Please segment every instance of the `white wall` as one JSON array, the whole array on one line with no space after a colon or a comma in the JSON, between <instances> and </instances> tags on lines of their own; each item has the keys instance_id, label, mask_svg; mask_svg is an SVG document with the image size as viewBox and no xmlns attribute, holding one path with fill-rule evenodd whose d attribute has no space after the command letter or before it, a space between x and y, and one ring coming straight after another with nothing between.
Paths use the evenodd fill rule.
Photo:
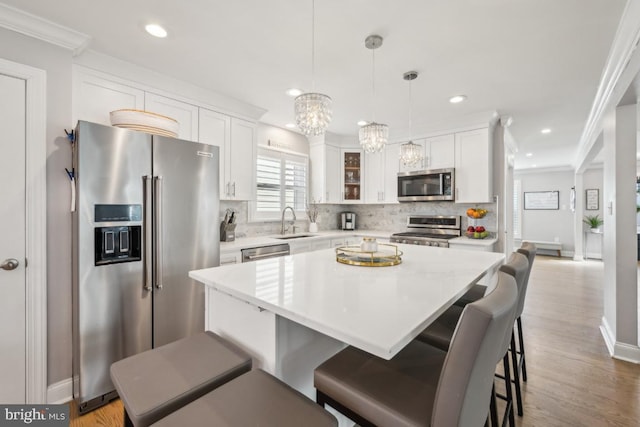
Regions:
<instances>
[{"instance_id":1,"label":"white wall","mask_svg":"<svg viewBox=\"0 0 640 427\"><path fill-rule=\"evenodd\" d=\"M638 347L638 297L636 247L635 183L636 165L637 111L636 105L627 105L609 113L604 125L604 194L603 198L604 218L607 229L604 235L605 258L604 273L604 312L603 325L611 340L617 345L621 343Z\"/></svg>"},{"instance_id":2,"label":"white wall","mask_svg":"<svg viewBox=\"0 0 640 427\"><path fill-rule=\"evenodd\" d=\"M570 191L574 184L574 170L553 171L535 170L520 171L516 170L513 177L522 181L522 192L547 191L559 191L559 210L524 210L524 198L522 194L522 240L547 241L559 241L562 245L563 256L572 256L575 250L574 243L573 228L574 214L570 209Z\"/></svg>"}]
</instances>

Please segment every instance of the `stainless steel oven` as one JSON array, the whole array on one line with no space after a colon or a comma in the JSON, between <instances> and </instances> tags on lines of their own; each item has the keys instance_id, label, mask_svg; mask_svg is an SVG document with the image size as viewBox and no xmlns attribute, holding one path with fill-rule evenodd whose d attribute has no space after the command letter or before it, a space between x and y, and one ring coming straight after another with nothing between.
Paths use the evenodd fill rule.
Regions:
<instances>
[{"instance_id":1,"label":"stainless steel oven","mask_svg":"<svg viewBox=\"0 0 640 427\"><path fill-rule=\"evenodd\" d=\"M455 176L454 168L440 169L405 172L398 173L397 180L398 192L398 201L402 202L419 201L443 201L454 200Z\"/></svg>"},{"instance_id":2,"label":"stainless steel oven","mask_svg":"<svg viewBox=\"0 0 640 427\"><path fill-rule=\"evenodd\" d=\"M443 216L421 215L414 216L409 216L407 222L407 231L391 235L390 242L395 243L402 243L449 248L449 239L461 236L461 216Z\"/></svg>"}]
</instances>

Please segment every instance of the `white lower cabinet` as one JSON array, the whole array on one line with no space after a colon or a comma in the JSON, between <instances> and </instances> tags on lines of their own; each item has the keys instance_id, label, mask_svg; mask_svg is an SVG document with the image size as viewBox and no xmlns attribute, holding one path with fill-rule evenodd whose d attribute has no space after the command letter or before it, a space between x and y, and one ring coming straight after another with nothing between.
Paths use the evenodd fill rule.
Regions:
<instances>
[{"instance_id":1,"label":"white lower cabinet","mask_svg":"<svg viewBox=\"0 0 640 427\"><path fill-rule=\"evenodd\" d=\"M330 239L324 239L317 241L313 242L311 246L311 250L315 251L316 250L328 249L331 248Z\"/></svg>"},{"instance_id":2,"label":"white lower cabinet","mask_svg":"<svg viewBox=\"0 0 640 427\"><path fill-rule=\"evenodd\" d=\"M313 239L305 241L298 240L289 242L291 254L295 254L299 253L308 252L325 249L331 248L331 238L313 238Z\"/></svg>"},{"instance_id":3,"label":"white lower cabinet","mask_svg":"<svg viewBox=\"0 0 640 427\"><path fill-rule=\"evenodd\" d=\"M477 251L493 252L494 244L484 245L473 245L461 243L457 243L449 241L449 248L453 249L457 249Z\"/></svg>"},{"instance_id":4,"label":"white lower cabinet","mask_svg":"<svg viewBox=\"0 0 640 427\"><path fill-rule=\"evenodd\" d=\"M240 263L242 262L242 258L241 251L237 250L233 250L235 251L224 252L220 252L220 266L230 264Z\"/></svg>"}]
</instances>

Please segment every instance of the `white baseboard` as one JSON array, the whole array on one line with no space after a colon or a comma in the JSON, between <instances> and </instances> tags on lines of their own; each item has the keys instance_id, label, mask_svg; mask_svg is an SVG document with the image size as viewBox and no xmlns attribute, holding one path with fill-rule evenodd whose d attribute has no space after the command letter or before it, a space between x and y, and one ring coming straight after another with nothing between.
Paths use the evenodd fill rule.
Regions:
<instances>
[{"instance_id":1,"label":"white baseboard","mask_svg":"<svg viewBox=\"0 0 640 427\"><path fill-rule=\"evenodd\" d=\"M587 258L590 259L602 259L602 253L598 252L589 253L589 251L586 255Z\"/></svg>"},{"instance_id":2,"label":"white baseboard","mask_svg":"<svg viewBox=\"0 0 640 427\"><path fill-rule=\"evenodd\" d=\"M602 323L600 327L601 332L610 355L614 358L638 364L640 364L640 347L624 343L616 342L613 334L604 315L602 318Z\"/></svg>"},{"instance_id":3,"label":"white baseboard","mask_svg":"<svg viewBox=\"0 0 640 427\"><path fill-rule=\"evenodd\" d=\"M61 404L69 402L73 399L73 393L72 378L69 378L50 385L49 384L47 391L47 402L50 404Z\"/></svg>"},{"instance_id":4,"label":"white baseboard","mask_svg":"<svg viewBox=\"0 0 640 427\"><path fill-rule=\"evenodd\" d=\"M608 350L611 356L614 356L615 338L611 330L605 317L603 315L601 322L600 330L603 337Z\"/></svg>"},{"instance_id":5,"label":"white baseboard","mask_svg":"<svg viewBox=\"0 0 640 427\"><path fill-rule=\"evenodd\" d=\"M614 349L614 358L638 364L640 364L640 347L624 343L616 343Z\"/></svg>"}]
</instances>

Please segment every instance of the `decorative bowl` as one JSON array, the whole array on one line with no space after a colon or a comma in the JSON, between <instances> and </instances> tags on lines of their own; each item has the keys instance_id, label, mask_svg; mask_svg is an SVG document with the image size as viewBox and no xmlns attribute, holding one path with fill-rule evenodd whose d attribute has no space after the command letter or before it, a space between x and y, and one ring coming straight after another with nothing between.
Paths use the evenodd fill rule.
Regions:
<instances>
[{"instance_id":1,"label":"decorative bowl","mask_svg":"<svg viewBox=\"0 0 640 427\"><path fill-rule=\"evenodd\" d=\"M110 112L110 121L113 126L135 130L170 137L177 137L179 130L179 124L175 119L159 114L147 111L131 109L123 109Z\"/></svg>"},{"instance_id":2,"label":"decorative bowl","mask_svg":"<svg viewBox=\"0 0 640 427\"><path fill-rule=\"evenodd\" d=\"M483 239L488 237L489 235L490 234L486 231L478 233L470 232L465 232L465 234L468 238L475 239ZM479 237L475 237L475 234L479 234Z\"/></svg>"}]
</instances>

